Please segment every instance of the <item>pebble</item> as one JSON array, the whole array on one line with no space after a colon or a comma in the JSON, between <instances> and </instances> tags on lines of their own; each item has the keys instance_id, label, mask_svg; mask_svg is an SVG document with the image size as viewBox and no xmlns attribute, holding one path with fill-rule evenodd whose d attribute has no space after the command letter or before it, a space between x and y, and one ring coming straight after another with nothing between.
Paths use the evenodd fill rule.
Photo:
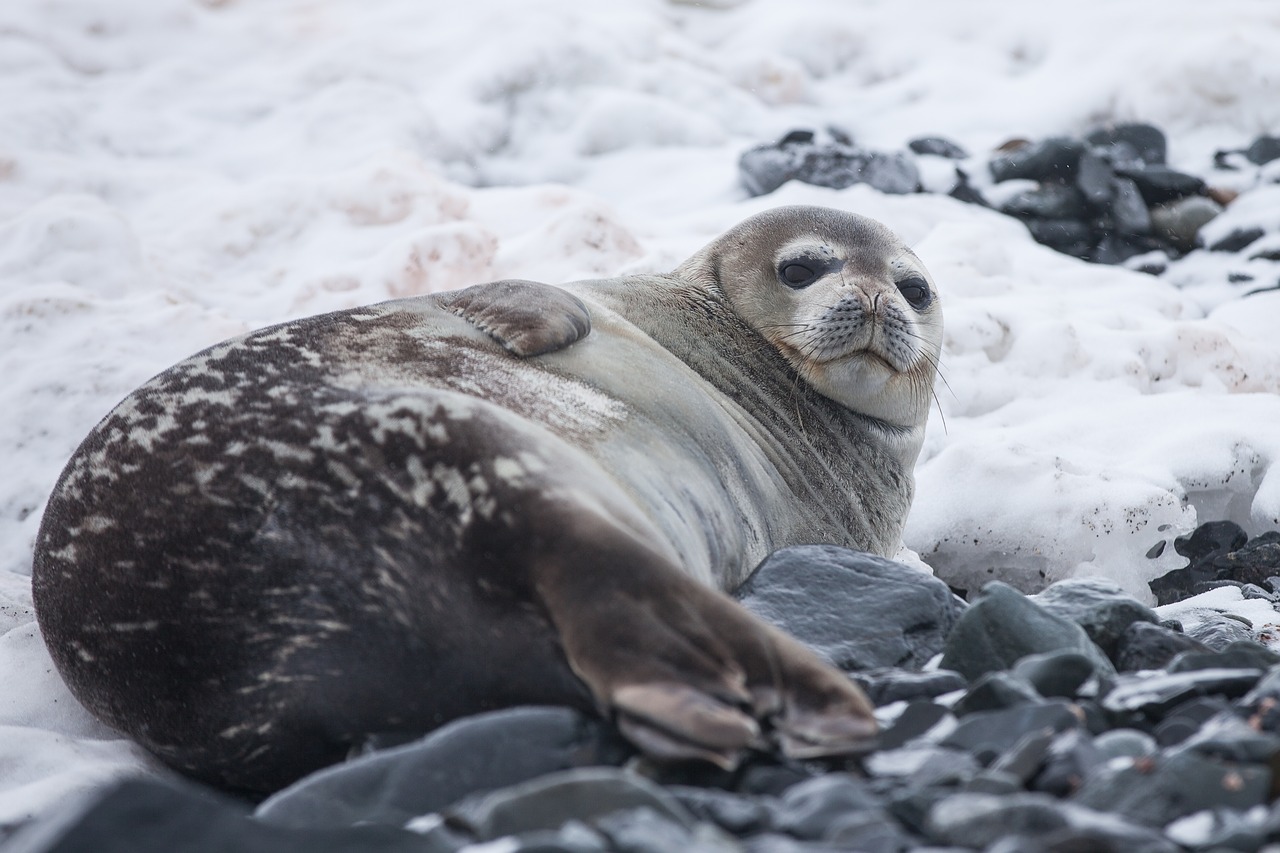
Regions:
<instances>
[{"instance_id":1,"label":"pebble","mask_svg":"<svg viewBox=\"0 0 1280 853\"><path fill-rule=\"evenodd\" d=\"M1134 181L1146 204L1151 205L1162 204L1182 198L1202 194L1206 188L1205 181L1195 176L1186 174L1162 165L1143 165L1139 167L1119 167L1117 173Z\"/></svg>"},{"instance_id":2,"label":"pebble","mask_svg":"<svg viewBox=\"0 0 1280 853\"><path fill-rule=\"evenodd\" d=\"M1167 148L1167 140L1165 134L1156 126L1145 123L1132 122L1109 125L1097 128L1088 133L1085 138L1087 143L1116 160L1126 162L1134 158L1148 165L1161 165L1166 162ZM1114 149L1121 147L1123 151L1115 153Z\"/></svg>"},{"instance_id":3,"label":"pebble","mask_svg":"<svg viewBox=\"0 0 1280 853\"><path fill-rule=\"evenodd\" d=\"M964 608L944 582L930 575L905 569L898 563L872 554L831 546L785 547L764 560L738 590L738 598L745 607L805 643L841 669L856 671L890 667L920 670L939 651Z\"/></svg>"},{"instance_id":4,"label":"pebble","mask_svg":"<svg viewBox=\"0 0 1280 853\"><path fill-rule=\"evenodd\" d=\"M890 668L858 672L850 674L874 705L881 706L900 701L910 701L918 699L928 699L966 688L966 680L958 673L946 670L923 672Z\"/></svg>"},{"instance_id":5,"label":"pebble","mask_svg":"<svg viewBox=\"0 0 1280 853\"><path fill-rule=\"evenodd\" d=\"M777 189L788 181L796 180L819 186L841 189L860 183L866 183L885 193L900 194L916 192L920 186L919 173L912 159L904 153L869 152L856 148L848 138L837 134L830 140L819 140L812 131L792 131L775 144L759 146L742 154L739 161L739 175L744 187L753 196L765 195Z\"/></svg>"},{"instance_id":6,"label":"pebble","mask_svg":"<svg viewBox=\"0 0 1280 853\"><path fill-rule=\"evenodd\" d=\"M1073 651L1059 651L1025 656L1014 665L1012 674L1023 679L1041 696L1052 698L1074 698L1082 686L1096 671L1092 659Z\"/></svg>"},{"instance_id":7,"label":"pebble","mask_svg":"<svg viewBox=\"0 0 1280 853\"><path fill-rule=\"evenodd\" d=\"M1190 196L1150 208L1150 219L1154 233L1182 252L1189 252L1198 245L1200 228L1223 212L1223 206L1212 199L1202 196Z\"/></svg>"},{"instance_id":8,"label":"pebble","mask_svg":"<svg viewBox=\"0 0 1280 853\"><path fill-rule=\"evenodd\" d=\"M1280 137L1263 135L1253 141L1244 153L1247 159L1255 165L1264 165L1280 158Z\"/></svg>"},{"instance_id":9,"label":"pebble","mask_svg":"<svg viewBox=\"0 0 1280 853\"><path fill-rule=\"evenodd\" d=\"M980 676L952 708L956 716L963 717L971 713L1006 709L1027 704L1042 704L1044 699L1028 680L1010 672L990 672Z\"/></svg>"},{"instance_id":10,"label":"pebble","mask_svg":"<svg viewBox=\"0 0 1280 853\"><path fill-rule=\"evenodd\" d=\"M1135 622L1128 627L1117 643L1115 658L1116 667L1119 672L1130 672L1163 668L1178 655L1184 652L1209 651L1208 647L1183 633L1161 625L1155 625L1144 622Z\"/></svg>"},{"instance_id":11,"label":"pebble","mask_svg":"<svg viewBox=\"0 0 1280 853\"><path fill-rule=\"evenodd\" d=\"M1182 673L1160 673L1152 676L1123 674L1117 676L1115 685L1101 700L1102 707L1113 713L1140 712L1157 716L1188 699L1209 694L1218 694L1233 698L1245 695L1258 681L1263 673L1259 670L1221 669L1206 669Z\"/></svg>"},{"instance_id":12,"label":"pebble","mask_svg":"<svg viewBox=\"0 0 1280 853\"><path fill-rule=\"evenodd\" d=\"M1074 178L1080 157L1086 148L1081 141L1065 137L1055 137L1039 142L1028 143L991 160L989 166L993 178L998 182L1013 179L1027 179L1039 181L1066 181Z\"/></svg>"},{"instance_id":13,"label":"pebble","mask_svg":"<svg viewBox=\"0 0 1280 853\"><path fill-rule=\"evenodd\" d=\"M961 146L946 138L937 136L915 138L908 143L908 148L915 153L925 155L932 155L949 159L967 159L969 155Z\"/></svg>"},{"instance_id":14,"label":"pebble","mask_svg":"<svg viewBox=\"0 0 1280 853\"><path fill-rule=\"evenodd\" d=\"M1110 656L1114 655L1121 637L1134 622L1156 623L1159 619L1155 612L1124 591L1114 582L1099 578L1066 579L1052 585L1032 599L1037 605L1053 613L1075 622L1101 650Z\"/></svg>"}]
</instances>

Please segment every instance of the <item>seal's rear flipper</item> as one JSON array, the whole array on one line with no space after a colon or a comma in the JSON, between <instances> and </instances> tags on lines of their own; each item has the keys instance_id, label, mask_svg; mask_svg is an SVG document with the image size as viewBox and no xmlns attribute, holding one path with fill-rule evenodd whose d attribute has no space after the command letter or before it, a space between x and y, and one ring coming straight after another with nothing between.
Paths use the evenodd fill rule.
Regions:
<instances>
[{"instance_id":1,"label":"seal's rear flipper","mask_svg":"<svg viewBox=\"0 0 1280 853\"><path fill-rule=\"evenodd\" d=\"M587 308L579 299L561 288L541 283L522 280L504 280L474 286L435 297L441 307L463 318L487 334L516 356L524 358L561 350L584 337L590 332L590 316Z\"/></svg>"}]
</instances>

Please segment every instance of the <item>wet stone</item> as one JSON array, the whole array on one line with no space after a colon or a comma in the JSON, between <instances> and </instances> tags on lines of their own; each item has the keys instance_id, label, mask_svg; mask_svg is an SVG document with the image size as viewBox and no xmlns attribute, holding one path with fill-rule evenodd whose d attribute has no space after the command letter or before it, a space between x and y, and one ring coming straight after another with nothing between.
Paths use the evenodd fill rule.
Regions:
<instances>
[{"instance_id":1,"label":"wet stone","mask_svg":"<svg viewBox=\"0 0 1280 853\"><path fill-rule=\"evenodd\" d=\"M1228 553L1244 546L1248 540L1247 534L1239 525L1229 521L1212 521L1199 525L1189 536L1176 538L1174 543L1175 549L1179 555L1186 557L1194 563L1220 554Z\"/></svg>"},{"instance_id":2,"label":"wet stone","mask_svg":"<svg viewBox=\"0 0 1280 853\"><path fill-rule=\"evenodd\" d=\"M742 154L739 161L739 174L744 187L754 196L769 194L791 179L815 185L840 189L860 183L866 183L885 193L912 193L919 188L919 173L911 159L903 153L866 152L855 148L847 137L836 136L830 141L819 141L810 131L793 131L776 144L759 146Z\"/></svg>"},{"instance_id":3,"label":"wet stone","mask_svg":"<svg viewBox=\"0 0 1280 853\"><path fill-rule=\"evenodd\" d=\"M1208 247L1211 251L1222 252L1232 252L1239 251L1247 247L1266 234L1263 229L1255 227L1235 229L1225 236L1217 240Z\"/></svg>"},{"instance_id":4,"label":"wet stone","mask_svg":"<svg viewBox=\"0 0 1280 853\"><path fill-rule=\"evenodd\" d=\"M826 833L824 840L848 850L856 850L860 853L895 853L912 848L912 839L884 810L872 810L852 814L836 819Z\"/></svg>"},{"instance_id":5,"label":"wet stone","mask_svg":"<svg viewBox=\"0 0 1280 853\"><path fill-rule=\"evenodd\" d=\"M942 740L941 745L971 751L989 749L1002 753L1012 747L1025 735L1043 730L1058 732L1078 727L1081 722L1070 704L1060 701L973 714L961 720L955 731Z\"/></svg>"},{"instance_id":6,"label":"wet stone","mask_svg":"<svg viewBox=\"0 0 1280 853\"><path fill-rule=\"evenodd\" d=\"M1101 156L1091 151L1085 151L1080 157L1076 179L1076 186L1088 204L1095 209L1105 209L1111 202L1115 192L1113 183L1115 175L1110 163Z\"/></svg>"},{"instance_id":7,"label":"wet stone","mask_svg":"<svg viewBox=\"0 0 1280 853\"><path fill-rule=\"evenodd\" d=\"M1058 219L1046 220L1032 219L1026 221L1027 228L1036 241L1067 254L1083 258L1091 251L1093 240L1093 232L1089 225L1072 219Z\"/></svg>"},{"instance_id":8,"label":"wet stone","mask_svg":"<svg viewBox=\"0 0 1280 853\"><path fill-rule=\"evenodd\" d=\"M1239 620L1223 615L1208 618L1187 629L1186 635L1213 650L1221 651L1236 643L1253 642L1253 630Z\"/></svg>"},{"instance_id":9,"label":"wet stone","mask_svg":"<svg viewBox=\"0 0 1280 853\"><path fill-rule=\"evenodd\" d=\"M801 841L786 835L775 833L766 833L746 839L742 846L743 853L847 853L848 848L831 843Z\"/></svg>"},{"instance_id":10,"label":"wet stone","mask_svg":"<svg viewBox=\"0 0 1280 853\"><path fill-rule=\"evenodd\" d=\"M1280 736L1270 732L1258 731L1245 719L1237 715L1235 710L1228 705L1206 719L1197 732L1184 743L1184 747L1204 756L1229 761L1270 765L1280 752Z\"/></svg>"},{"instance_id":11,"label":"wet stone","mask_svg":"<svg viewBox=\"0 0 1280 853\"><path fill-rule=\"evenodd\" d=\"M1119 675L1115 687L1102 698L1101 705L1112 713L1140 712L1159 718L1176 706L1191 699L1212 694L1233 698L1245 695L1260 678L1261 672L1253 670L1211 669L1175 674L1162 673L1151 676Z\"/></svg>"},{"instance_id":12,"label":"wet stone","mask_svg":"<svg viewBox=\"0 0 1280 853\"><path fill-rule=\"evenodd\" d=\"M958 793L940 801L929 811L926 823L927 835L935 841L982 849L1008 835L1037 836L1068 827L1070 823L1063 805L1050 796L1032 793L997 796L967 793Z\"/></svg>"},{"instance_id":13,"label":"wet stone","mask_svg":"<svg viewBox=\"0 0 1280 853\"><path fill-rule=\"evenodd\" d=\"M917 154L938 156L949 159L964 159L969 156L965 149L947 138L935 136L913 138L908 144L909 149Z\"/></svg>"},{"instance_id":14,"label":"wet stone","mask_svg":"<svg viewBox=\"0 0 1280 853\"><path fill-rule=\"evenodd\" d=\"M1016 194L1005 202L1000 209L1005 214L1018 217L1033 217L1043 219L1076 219L1086 215L1088 210L1083 193L1073 186L1051 183L1037 188Z\"/></svg>"},{"instance_id":15,"label":"wet stone","mask_svg":"<svg viewBox=\"0 0 1280 853\"><path fill-rule=\"evenodd\" d=\"M715 824L733 835L744 836L771 830L773 826L772 809L758 797L743 795L715 789L685 786L671 786L666 789L697 818Z\"/></svg>"},{"instance_id":16,"label":"wet stone","mask_svg":"<svg viewBox=\"0 0 1280 853\"><path fill-rule=\"evenodd\" d=\"M1055 736L1049 746L1041 769L1028 786L1033 790L1051 794L1056 797L1067 797L1083 785L1084 781L1102 762L1102 756L1094 744L1091 736L1080 730L1070 730Z\"/></svg>"},{"instance_id":17,"label":"wet stone","mask_svg":"<svg viewBox=\"0 0 1280 853\"><path fill-rule=\"evenodd\" d=\"M1136 183L1131 178L1117 177L1113 185L1113 200L1110 211L1118 231L1130 235L1146 235L1153 231L1153 220L1146 201Z\"/></svg>"},{"instance_id":18,"label":"wet stone","mask_svg":"<svg viewBox=\"0 0 1280 853\"><path fill-rule=\"evenodd\" d=\"M992 768L988 768L974 775L963 787L962 792L998 795L1016 793L1024 790L1024 780L1012 772Z\"/></svg>"},{"instance_id":19,"label":"wet stone","mask_svg":"<svg viewBox=\"0 0 1280 853\"><path fill-rule=\"evenodd\" d=\"M1147 205L1163 204L1180 198L1202 194L1206 187L1205 182L1200 178L1177 171L1162 165L1152 165L1139 167L1118 167L1116 173L1133 180Z\"/></svg>"},{"instance_id":20,"label":"wet stone","mask_svg":"<svg viewBox=\"0 0 1280 853\"><path fill-rule=\"evenodd\" d=\"M892 667L919 669L943 648L945 639L964 608L943 581L923 573L904 569L902 565L875 555L832 546L802 546L779 549L762 562L736 593L745 607L800 640L840 668L853 671Z\"/></svg>"},{"instance_id":21,"label":"wet stone","mask_svg":"<svg viewBox=\"0 0 1280 853\"><path fill-rule=\"evenodd\" d=\"M991 770L1009 774L1018 780L1021 787L1025 787L1041 770L1048 756L1050 746L1058 734L1051 729L1043 729L1027 733L1012 747L999 757L991 766Z\"/></svg>"},{"instance_id":22,"label":"wet stone","mask_svg":"<svg viewBox=\"0 0 1280 853\"><path fill-rule=\"evenodd\" d=\"M1190 651L1179 654L1168 666L1168 672L1185 672L1212 668L1269 670L1280 662L1280 655L1255 642L1246 641L1233 643L1220 651Z\"/></svg>"},{"instance_id":23,"label":"wet stone","mask_svg":"<svg viewBox=\"0 0 1280 853\"><path fill-rule=\"evenodd\" d=\"M929 672L920 672L898 669L881 669L853 673L851 677L857 682L872 703L878 707L895 702L931 698L966 688L966 681L962 676L952 671L940 670Z\"/></svg>"},{"instance_id":24,"label":"wet stone","mask_svg":"<svg viewBox=\"0 0 1280 853\"><path fill-rule=\"evenodd\" d=\"M1131 624L1138 622L1157 623L1158 617L1154 611L1124 591L1116 583L1100 578L1080 578L1058 581L1031 599L1038 605L1053 613L1075 622L1104 653L1114 654L1118 641Z\"/></svg>"},{"instance_id":25,"label":"wet stone","mask_svg":"<svg viewBox=\"0 0 1280 853\"><path fill-rule=\"evenodd\" d=\"M953 707L954 714L961 717L977 712L1001 710L1022 705L1043 703L1044 699L1027 680L1009 672L990 672L979 677Z\"/></svg>"},{"instance_id":26,"label":"wet stone","mask_svg":"<svg viewBox=\"0 0 1280 853\"><path fill-rule=\"evenodd\" d=\"M1015 676L1026 680L1040 696L1051 698L1074 698L1079 690L1095 672L1093 661L1074 651L1060 651L1026 656L1017 662L1012 671Z\"/></svg>"},{"instance_id":27,"label":"wet stone","mask_svg":"<svg viewBox=\"0 0 1280 853\"><path fill-rule=\"evenodd\" d=\"M1183 652L1200 652L1209 651L1208 647L1183 633L1158 625L1139 622L1130 625L1117 643L1116 666L1120 672L1161 669L1168 665L1171 660Z\"/></svg>"},{"instance_id":28,"label":"wet stone","mask_svg":"<svg viewBox=\"0 0 1280 853\"><path fill-rule=\"evenodd\" d=\"M1103 225L1103 234L1088 256L1088 260L1095 263L1114 265L1123 263L1128 259L1150 252L1153 242L1151 238L1120 234L1110 229L1110 226Z\"/></svg>"},{"instance_id":29,"label":"wet stone","mask_svg":"<svg viewBox=\"0 0 1280 853\"><path fill-rule=\"evenodd\" d=\"M1123 757L1138 758L1155 754L1159 748L1154 738L1145 732L1127 728L1117 728L1099 735L1092 742L1101 759L1106 760Z\"/></svg>"},{"instance_id":30,"label":"wet stone","mask_svg":"<svg viewBox=\"0 0 1280 853\"><path fill-rule=\"evenodd\" d=\"M891 725L879 733L877 741L879 750L890 750L895 749L923 735L945 720L954 719L951 713L946 707L927 701L917 701L909 704Z\"/></svg>"},{"instance_id":31,"label":"wet stone","mask_svg":"<svg viewBox=\"0 0 1280 853\"><path fill-rule=\"evenodd\" d=\"M866 782L848 774L832 773L797 785L787 791L778 805L774 819L777 829L802 839L820 839L835 818L853 812L880 808L884 803L868 786Z\"/></svg>"},{"instance_id":32,"label":"wet stone","mask_svg":"<svg viewBox=\"0 0 1280 853\"><path fill-rule=\"evenodd\" d=\"M1081 141L1065 137L1057 137L1025 145L992 159L989 165L993 178L998 182L1013 179L1027 179L1039 181L1069 181L1074 179L1080 157L1086 148Z\"/></svg>"},{"instance_id":33,"label":"wet stone","mask_svg":"<svg viewBox=\"0 0 1280 853\"><path fill-rule=\"evenodd\" d=\"M1211 199L1201 196L1192 196L1150 208L1150 218L1154 234L1169 243L1181 252L1188 252L1197 246L1200 228L1223 212L1223 206Z\"/></svg>"},{"instance_id":34,"label":"wet stone","mask_svg":"<svg viewBox=\"0 0 1280 853\"><path fill-rule=\"evenodd\" d=\"M1074 651L1089 659L1100 673L1113 672L1112 664L1075 622L1051 612L1005 584L994 582L988 585L964 613L946 641L941 668L955 670L971 680L989 671L1008 669L1025 655L1058 651Z\"/></svg>"},{"instance_id":35,"label":"wet stone","mask_svg":"<svg viewBox=\"0 0 1280 853\"><path fill-rule=\"evenodd\" d=\"M1280 158L1280 137L1263 135L1255 139L1245 151L1245 157L1252 163L1256 165L1264 165Z\"/></svg>"},{"instance_id":36,"label":"wet stone","mask_svg":"<svg viewBox=\"0 0 1280 853\"><path fill-rule=\"evenodd\" d=\"M1124 146L1124 151L1121 156L1133 156L1150 165L1165 164L1167 153L1167 141L1164 133L1153 125L1142 123L1121 123L1098 128L1085 135L1086 143L1105 152L1118 146Z\"/></svg>"},{"instance_id":37,"label":"wet stone","mask_svg":"<svg viewBox=\"0 0 1280 853\"><path fill-rule=\"evenodd\" d=\"M611 849L625 853L667 853L678 850L687 853L731 853L732 846L723 842L728 840L695 831L665 814L648 807L613 811L594 820L594 828L609 840Z\"/></svg>"}]
</instances>

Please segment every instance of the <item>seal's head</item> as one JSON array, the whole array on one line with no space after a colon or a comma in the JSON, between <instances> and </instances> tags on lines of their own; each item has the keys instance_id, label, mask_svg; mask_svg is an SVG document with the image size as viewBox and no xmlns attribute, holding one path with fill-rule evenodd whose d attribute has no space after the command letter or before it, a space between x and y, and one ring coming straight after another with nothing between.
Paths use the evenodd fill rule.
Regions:
<instances>
[{"instance_id":1,"label":"seal's head","mask_svg":"<svg viewBox=\"0 0 1280 853\"><path fill-rule=\"evenodd\" d=\"M678 267L676 274L723 295L741 319L767 339L815 389L851 410L901 430L919 434L927 418L942 341L942 314L938 292L920 260L894 233L876 221L844 211L818 207L796 206L772 209L743 221Z\"/></svg>"}]
</instances>

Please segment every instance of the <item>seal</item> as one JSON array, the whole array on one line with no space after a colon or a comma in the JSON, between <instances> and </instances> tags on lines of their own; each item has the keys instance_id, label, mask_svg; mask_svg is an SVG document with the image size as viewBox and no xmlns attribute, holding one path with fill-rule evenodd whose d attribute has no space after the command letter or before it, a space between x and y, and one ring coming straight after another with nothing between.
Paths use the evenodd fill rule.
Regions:
<instances>
[{"instance_id":1,"label":"seal","mask_svg":"<svg viewBox=\"0 0 1280 853\"><path fill-rule=\"evenodd\" d=\"M108 414L76 450L52 493L36 542L32 590L42 634L69 689L89 710L183 772L223 788L268 792L335 760L370 733L423 732L461 715L517 704L559 704L611 715L635 746L657 759L705 759L730 768L749 749L777 749L797 758L862 750L876 729L869 704L848 678L726 596L769 551L794 543L834 543L891 555L900 543L941 344L941 309L933 282L910 248L873 220L836 210L788 206L750 217L669 273L553 285L508 280L292 321L218 344L157 375Z\"/></svg>"}]
</instances>

